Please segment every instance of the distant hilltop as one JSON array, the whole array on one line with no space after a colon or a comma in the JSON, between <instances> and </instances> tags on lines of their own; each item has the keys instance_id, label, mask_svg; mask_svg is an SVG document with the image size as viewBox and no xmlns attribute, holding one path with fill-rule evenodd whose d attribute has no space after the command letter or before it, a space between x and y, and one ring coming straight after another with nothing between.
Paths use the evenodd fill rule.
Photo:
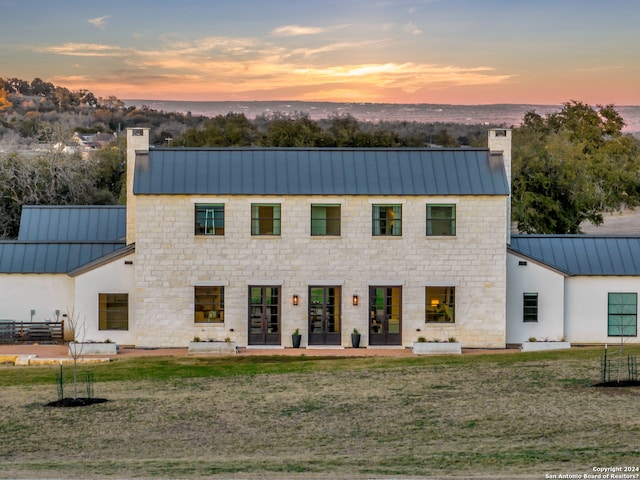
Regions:
<instances>
[{"instance_id":1,"label":"distant hilltop","mask_svg":"<svg viewBox=\"0 0 640 480\"><path fill-rule=\"evenodd\" d=\"M127 107L132 106L139 108L145 106L159 111L189 113L211 117L230 113L242 113L248 118L277 113L289 114L302 113L315 120L340 115L349 114L358 120L371 122L398 121L433 123L447 123L493 125L510 127L520 125L526 113L533 110L540 115L557 112L562 109L562 105L502 104L476 105L425 104L354 103L287 101L251 101L247 102L227 101L175 101L132 99L123 101ZM640 133L640 106L616 106L616 110L624 118L626 125L624 132Z\"/></svg>"}]
</instances>

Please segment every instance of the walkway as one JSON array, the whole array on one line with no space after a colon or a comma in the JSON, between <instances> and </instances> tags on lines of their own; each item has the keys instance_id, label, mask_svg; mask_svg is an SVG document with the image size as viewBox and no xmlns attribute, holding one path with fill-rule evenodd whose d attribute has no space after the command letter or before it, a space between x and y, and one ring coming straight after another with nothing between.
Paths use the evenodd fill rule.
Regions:
<instances>
[{"instance_id":1,"label":"walkway","mask_svg":"<svg viewBox=\"0 0 640 480\"><path fill-rule=\"evenodd\" d=\"M298 349L288 348L239 348L238 355L265 355L310 356L373 357L408 357L415 356L410 348L391 347L389 348L302 348ZM54 364L71 362L72 358L68 353L68 347L64 345L0 345L0 363L13 363L19 365ZM155 349L137 348L120 348L117 355L117 359L123 359L144 356L188 356L187 348L159 348ZM463 355L486 353L505 353L518 352L519 350L509 349L483 350L479 349L463 349ZM112 358L108 356L90 355L83 355L81 361L86 362L108 362Z\"/></svg>"}]
</instances>

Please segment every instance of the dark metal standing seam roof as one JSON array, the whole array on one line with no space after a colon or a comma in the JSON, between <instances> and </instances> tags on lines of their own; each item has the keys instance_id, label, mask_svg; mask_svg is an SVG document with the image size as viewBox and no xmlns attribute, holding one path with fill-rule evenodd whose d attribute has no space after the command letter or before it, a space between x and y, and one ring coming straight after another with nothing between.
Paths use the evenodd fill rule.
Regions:
<instances>
[{"instance_id":1,"label":"dark metal standing seam roof","mask_svg":"<svg viewBox=\"0 0 640 480\"><path fill-rule=\"evenodd\" d=\"M22 210L18 241L71 242L110 242L124 239L126 235L126 208L122 206L24 206Z\"/></svg>"},{"instance_id":2,"label":"dark metal standing seam roof","mask_svg":"<svg viewBox=\"0 0 640 480\"><path fill-rule=\"evenodd\" d=\"M0 243L0 273L19 273L23 274L34 273L67 273L113 252L126 247L124 242L91 242L87 243L79 242L29 242L9 241Z\"/></svg>"},{"instance_id":3,"label":"dark metal standing seam roof","mask_svg":"<svg viewBox=\"0 0 640 480\"><path fill-rule=\"evenodd\" d=\"M24 206L22 212L18 241L0 241L0 273L43 274L47 273L56 274L70 272L126 247L125 243L126 229L126 210L124 206Z\"/></svg>"},{"instance_id":4,"label":"dark metal standing seam roof","mask_svg":"<svg viewBox=\"0 0 640 480\"><path fill-rule=\"evenodd\" d=\"M510 249L515 252L559 270L569 275L610 276L640 276L640 236L599 236L577 235L512 235Z\"/></svg>"},{"instance_id":5,"label":"dark metal standing seam roof","mask_svg":"<svg viewBox=\"0 0 640 480\"><path fill-rule=\"evenodd\" d=\"M154 149L136 159L134 182L134 194L212 194L245 195L508 195L508 186L502 158L491 155L487 149L347 149L251 148L247 149Z\"/></svg>"}]
</instances>

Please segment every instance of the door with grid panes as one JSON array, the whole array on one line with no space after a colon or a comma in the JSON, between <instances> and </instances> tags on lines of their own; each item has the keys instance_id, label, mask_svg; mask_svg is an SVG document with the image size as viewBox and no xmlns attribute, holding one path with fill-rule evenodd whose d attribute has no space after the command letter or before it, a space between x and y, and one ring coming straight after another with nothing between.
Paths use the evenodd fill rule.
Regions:
<instances>
[{"instance_id":1,"label":"door with grid panes","mask_svg":"<svg viewBox=\"0 0 640 480\"><path fill-rule=\"evenodd\" d=\"M281 341L280 328L280 286L249 286L249 294L248 345L280 345Z\"/></svg>"},{"instance_id":2,"label":"door with grid panes","mask_svg":"<svg viewBox=\"0 0 640 480\"><path fill-rule=\"evenodd\" d=\"M341 287L309 287L309 310L308 314L309 326L309 334L308 345L340 345L341 341L341 311L340 307L341 291Z\"/></svg>"},{"instance_id":3,"label":"door with grid panes","mask_svg":"<svg viewBox=\"0 0 640 480\"><path fill-rule=\"evenodd\" d=\"M369 290L369 345L401 345L401 329L402 325L401 308L401 297L402 289L398 286L372 286Z\"/></svg>"}]
</instances>

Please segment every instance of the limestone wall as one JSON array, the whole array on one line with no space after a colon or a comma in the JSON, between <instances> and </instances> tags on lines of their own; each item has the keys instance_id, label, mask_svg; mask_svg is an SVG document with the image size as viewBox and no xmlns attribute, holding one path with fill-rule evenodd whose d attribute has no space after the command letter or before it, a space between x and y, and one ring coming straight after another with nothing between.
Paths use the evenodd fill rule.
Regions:
<instances>
[{"instance_id":1,"label":"limestone wall","mask_svg":"<svg viewBox=\"0 0 640 480\"><path fill-rule=\"evenodd\" d=\"M228 337L240 346L247 345L248 285L282 285L282 344L290 347L292 331L299 327L306 345L308 286L333 285L342 287L342 345L350 346L350 332L356 327L363 334L362 345L367 345L368 319L368 287L372 285L402 286L402 344L407 347L420 336L443 339L454 335L465 347L505 347L506 233L506 198L494 196L433 197L310 197L302 196L268 197L231 196L226 197L152 196L137 195L136 200L136 310L135 343L139 346L186 346L195 336L221 340ZM194 285L223 285L225 289L225 324L218 326L194 324ZM425 286L456 286L456 323L451 325L425 324ZM342 233L340 237L310 236L310 212L312 203L339 203L342 207ZM427 203L456 203L458 234L454 237L426 237L426 207ZM372 207L373 203L402 204L403 235L399 237L372 237ZM225 207L225 236L194 236L194 209L196 203L223 203ZM281 203L281 236L251 236L251 203ZM359 295L359 306L352 306L352 295ZM293 294L299 295L299 306L292 305Z\"/></svg>"}]
</instances>

